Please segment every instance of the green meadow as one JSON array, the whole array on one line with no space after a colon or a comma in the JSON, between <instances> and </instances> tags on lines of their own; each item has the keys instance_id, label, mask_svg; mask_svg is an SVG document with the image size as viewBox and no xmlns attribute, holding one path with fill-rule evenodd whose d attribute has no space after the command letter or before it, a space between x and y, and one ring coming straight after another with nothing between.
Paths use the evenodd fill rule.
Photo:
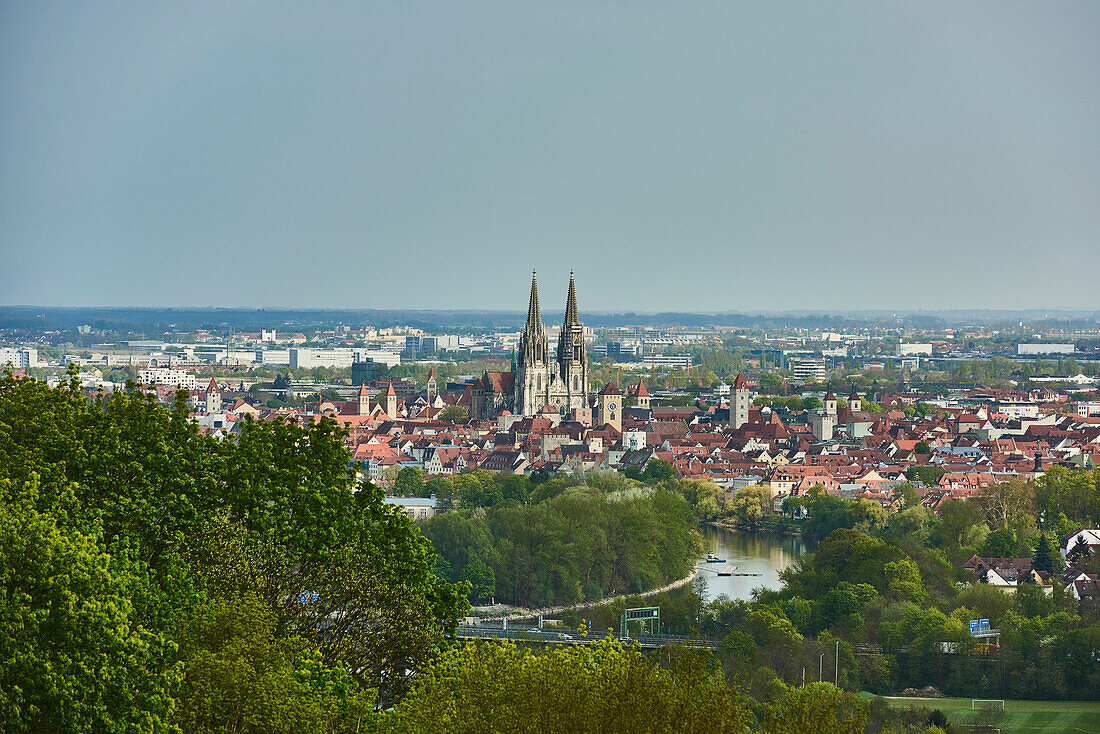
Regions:
<instances>
[{"instance_id":1,"label":"green meadow","mask_svg":"<svg viewBox=\"0 0 1100 734\"><path fill-rule=\"evenodd\" d=\"M922 706L942 710L951 722L958 724L992 723L1004 732L1031 734L1063 732L1070 733L1100 733L1100 701L1064 701L1006 700L1003 717L999 717L999 711L992 714L993 719L981 717L989 715L972 709L972 700L960 698L905 698L887 698L892 706ZM991 705L1000 708L1000 703Z\"/></svg>"}]
</instances>

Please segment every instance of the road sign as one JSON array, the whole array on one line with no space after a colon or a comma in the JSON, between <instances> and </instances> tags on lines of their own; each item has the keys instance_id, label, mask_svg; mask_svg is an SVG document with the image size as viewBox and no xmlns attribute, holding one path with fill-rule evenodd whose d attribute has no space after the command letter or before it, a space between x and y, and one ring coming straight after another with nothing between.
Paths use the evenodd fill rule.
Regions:
<instances>
[{"instance_id":1,"label":"road sign","mask_svg":"<svg viewBox=\"0 0 1100 734\"><path fill-rule=\"evenodd\" d=\"M626 618L628 621L658 619L660 615L660 611L659 607L655 607L651 608L644 608L630 609L626 610Z\"/></svg>"},{"instance_id":2,"label":"road sign","mask_svg":"<svg viewBox=\"0 0 1100 734\"><path fill-rule=\"evenodd\" d=\"M650 633L654 633L653 624L655 622L659 632L660 620L660 607L649 607L647 608L633 608L624 610L621 616L621 633L624 637L629 635L628 623L634 621L641 621L650 623L646 625L649 629Z\"/></svg>"},{"instance_id":3,"label":"road sign","mask_svg":"<svg viewBox=\"0 0 1100 734\"><path fill-rule=\"evenodd\" d=\"M990 619L982 619L979 623L979 632L988 632L990 629Z\"/></svg>"},{"instance_id":4,"label":"road sign","mask_svg":"<svg viewBox=\"0 0 1100 734\"><path fill-rule=\"evenodd\" d=\"M979 620L970 620L969 624L970 632L973 635L977 634L979 630Z\"/></svg>"}]
</instances>

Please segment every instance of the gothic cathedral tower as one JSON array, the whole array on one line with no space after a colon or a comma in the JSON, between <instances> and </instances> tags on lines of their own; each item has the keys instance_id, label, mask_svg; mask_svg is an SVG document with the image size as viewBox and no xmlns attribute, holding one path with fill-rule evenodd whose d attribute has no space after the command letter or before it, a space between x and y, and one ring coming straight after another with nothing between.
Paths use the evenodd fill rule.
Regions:
<instances>
[{"instance_id":1,"label":"gothic cathedral tower","mask_svg":"<svg viewBox=\"0 0 1100 734\"><path fill-rule=\"evenodd\" d=\"M530 416L534 415L546 405L546 397L549 385L548 337L541 320L539 304L537 281L533 271L527 320L520 338L514 381L514 396L513 409L516 414Z\"/></svg>"},{"instance_id":2,"label":"gothic cathedral tower","mask_svg":"<svg viewBox=\"0 0 1100 734\"><path fill-rule=\"evenodd\" d=\"M567 400L567 411L584 409L588 407L588 364L584 339L584 328L579 319L575 291L573 272L571 270L565 317L560 334L557 359L559 368L558 372L564 384Z\"/></svg>"},{"instance_id":3,"label":"gothic cathedral tower","mask_svg":"<svg viewBox=\"0 0 1100 734\"><path fill-rule=\"evenodd\" d=\"M559 338L557 359L554 363L549 360L548 337L541 320L537 282L533 272L528 315L520 340L514 368L514 390L513 411L518 415L533 416L549 405L563 414L588 408L589 371L584 338L584 328L579 320L573 276L571 272L564 323Z\"/></svg>"}]
</instances>

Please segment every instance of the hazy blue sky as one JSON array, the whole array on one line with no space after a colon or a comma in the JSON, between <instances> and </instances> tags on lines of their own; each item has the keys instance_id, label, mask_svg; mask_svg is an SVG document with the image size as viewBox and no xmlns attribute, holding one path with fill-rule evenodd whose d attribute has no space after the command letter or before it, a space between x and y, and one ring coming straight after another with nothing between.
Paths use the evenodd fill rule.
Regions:
<instances>
[{"instance_id":1,"label":"hazy blue sky","mask_svg":"<svg viewBox=\"0 0 1100 734\"><path fill-rule=\"evenodd\" d=\"M55 2L8 0L0 4L0 304L526 308L530 271L538 267L543 303L563 307L570 266L576 270L580 310L728 310L1100 306L1100 2L795 3L791 2L277 2Z\"/></svg>"}]
</instances>

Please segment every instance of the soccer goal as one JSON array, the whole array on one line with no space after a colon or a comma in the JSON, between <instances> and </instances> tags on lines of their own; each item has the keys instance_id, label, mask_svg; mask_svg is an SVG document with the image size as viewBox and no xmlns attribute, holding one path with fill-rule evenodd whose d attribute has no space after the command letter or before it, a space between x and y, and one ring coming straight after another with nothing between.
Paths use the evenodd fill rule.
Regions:
<instances>
[{"instance_id":1,"label":"soccer goal","mask_svg":"<svg viewBox=\"0 0 1100 734\"><path fill-rule=\"evenodd\" d=\"M982 709L997 709L999 703L999 709L1003 712L1005 705L1005 700L1001 699L972 699L972 710L977 710L980 703Z\"/></svg>"}]
</instances>

